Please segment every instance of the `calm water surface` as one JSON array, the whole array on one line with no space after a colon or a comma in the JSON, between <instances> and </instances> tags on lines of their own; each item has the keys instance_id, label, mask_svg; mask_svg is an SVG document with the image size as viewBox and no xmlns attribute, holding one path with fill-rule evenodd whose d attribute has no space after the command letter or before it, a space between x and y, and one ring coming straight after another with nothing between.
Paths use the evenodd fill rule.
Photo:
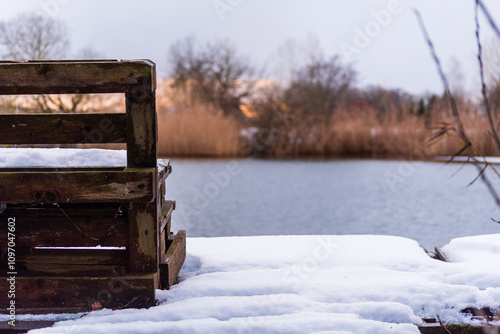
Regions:
<instances>
[{"instance_id":1,"label":"calm water surface","mask_svg":"<svg viewBox=\"0 0 500 334\"><path fill-rule=\"evenodd\" d=\"M445 166L439 163L392 161L280 161L254 160L183 160L173 159L173 173L167 180L167 197L177 201L177 208L173 216L173 229L187 229L188 236L197 237L268 235L324 234L378 234L404 236L416 240L424 247L430 250L435 246L447 244L452 238L470 235L500 233L500 224L494 223L491 218L500 219L500 211L495 205L485 186L479 181L471 186L467 186L477 175L475 168L469 164L456 173L462 165L452 164ZM500 189L500 181L492 175L488 176Z\"/></svg>"}]
</instances>

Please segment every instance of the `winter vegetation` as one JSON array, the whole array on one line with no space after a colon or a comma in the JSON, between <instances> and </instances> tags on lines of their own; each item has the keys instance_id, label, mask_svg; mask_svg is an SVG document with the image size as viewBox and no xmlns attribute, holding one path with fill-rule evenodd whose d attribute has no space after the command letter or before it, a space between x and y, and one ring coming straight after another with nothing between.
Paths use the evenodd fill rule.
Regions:
<instances>
[{"instance_id":1,"label":"winter vegetation","mask_svg":"<svg viewBox=\"0 0 500 334\"><path fill-rule=\"evenodd\" d=\"M455 122L445 94L416 96L400 90L377 87L359 87L357 83L358 73L350 64L344 64L338 56L325 55L313 37L307 42L287 41L279 50L280 58L268 68L258 70L226 40L204 43L193 38L181 40L170 47L168 55L171 66L169 74L158 80L159 154L166 156L195 156L218 157L252 156L282 158L311 156L336 158L349 157L418 159L440 155L454 155L462 145L453 130ZM0 43L3 59L15 60L77 58L98 58L102 56L89 49L81 50L75 54L68 53L70 43L62 22L43 16L23 15L12 20L0 23ZM0 102L0 111L6 113L39 112L43 113L60 112L66 113L123 110L122 106L114 96L54 95L41 95L33 97L4 97ZM454 95L464 120L466 134L474 141L477 151L484 155L497 155L493 138L483 130L488 123L483 104L480 98L466 93L460 89L459 65L455 64L450 77ZM500 108L500 66L498 54L498 42L492 41L484 53L486 92L495 121ZM444 130L448 132L436 144L433 139Z\"/></svg>"}]
</instances>

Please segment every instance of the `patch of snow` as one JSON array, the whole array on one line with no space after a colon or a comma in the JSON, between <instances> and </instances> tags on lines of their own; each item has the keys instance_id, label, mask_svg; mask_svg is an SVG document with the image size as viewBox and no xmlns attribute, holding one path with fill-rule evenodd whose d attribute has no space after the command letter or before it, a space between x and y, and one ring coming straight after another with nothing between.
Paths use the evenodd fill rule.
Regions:
<instances>
[{"instance_id":1,"label":"patch of snow","mask_svg":"<svg viewBox=\"0 0 500 334\"><path fill-rule=\"evenodd\" d=\"M126 150L87 149L69 149L51 148L47 149L41 148L0 148L0 167L95 167L99 166L112 167L119 167L127 165Z\"/></svg>"},{"instance_id":2,"label":"patch of snow","mask_svg":"<svg viewBox=\"0 0 500 334\"><path fill-rule=\"evenodd\" d=\"M364 235L330 236L282 236L203 238L187 238L187 260L180 274L180 282L167 291L157 291L158 306L149 309L103 310L89 313L78 319L79 315L67 315L67 321L58 322L51 328L35 330L31 333L241 333L419 333L420 316L438 316L446 323L472 323L471 316L459 312L466 307L498 306L500 298L500 273L496 265L500 256L500 234L456 239L442 249L453 262L447 263L430 258L416 241L400 237ZM53 315L37 316L37 320L52 320ZM19 315L18 320L31 317Z\"/></svg>"}]
</instances>

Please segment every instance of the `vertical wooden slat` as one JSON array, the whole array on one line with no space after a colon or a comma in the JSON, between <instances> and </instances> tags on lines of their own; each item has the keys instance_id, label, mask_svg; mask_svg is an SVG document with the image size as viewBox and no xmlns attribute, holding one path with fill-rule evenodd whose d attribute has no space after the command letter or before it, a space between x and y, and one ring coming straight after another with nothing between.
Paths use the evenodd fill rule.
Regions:
<instances>
[{"instance_id":1,"label":"vertical wooden slat","mask_svg":"<svg viewBox=\"0 0 500 334\"><path fill-rule=\"evenodd\" d=\"M127 155L128 167L135 168L139 168L156 167L157 154L156 150L157 142L157 121L155 107L155 92L146 88L138 87L131 93L126 93L127 131Z\"/></svg>"},{"instance_id":2,"label":"vertical wooden slat","mask_svg":"<svg viewBox=\"0 0 500 334\"><path fill-rule=\"evenodd\" d=\"M157 133L157 123L155 105L154 67L152 63L150 76L146 77L138 84L134 86L125 94L126 104L127 148L127 165L131 168L156 168L157 173L157 155L156 151ZM159 212L155 196L155 201L148 203L130 203L129 208L129 251L130 271L136 273L157 272L159 267L158 248L158 216ZM154 186L158 189L158 182L156 178Z\"/></svg>"},{"instance_id":3,"label":"vertical wooden slat","mask_svg":"<svg viewBox=\"0 0 500 334\"><path fill-rule=\"evenodd\" d=\"M132 273L145 273L158 271L159 262L158 249L159 242L158 227L158 218L157 206L155 202L149 203L130 203L129 208L129 268Z\"/></svg>"}]
</instances>

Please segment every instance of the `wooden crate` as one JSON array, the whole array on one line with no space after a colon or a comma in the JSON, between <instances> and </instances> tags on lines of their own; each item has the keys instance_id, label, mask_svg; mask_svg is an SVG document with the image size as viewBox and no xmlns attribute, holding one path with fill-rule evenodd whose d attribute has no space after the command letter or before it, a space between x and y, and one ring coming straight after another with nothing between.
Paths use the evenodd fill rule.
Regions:
<instances>
[{"instance_id":1,"label":"wooden crate","mask_svg":"<svg viewBox=\"0 0 500 334\"><path fill-rule=\"evenodd\" d=\"M127 167L63 168L0 168L0 200L3 210L0 214L0 291L4 296L10 288L8 277L15 276L16 295L15 299L16 313L82 312L103 307L115 309L131 307L141 308L155 305L155 289L168 288L174 283L185 258L186 235L184 230L174 235L170 232L172 211L176 202L165 201L165 181L172 170L168 161L156 162L157 124L155 105L155 64L145 61L64 61L0 62L0 95L25 94L58 94L123 93L126 101L126 113L60 114L0 114L0 144L80 144L125 143L127 148ZM9 256L8 219L15 218L15 268L8 268ZM0 298L0 313L7 313L10 299Z\"/></svg>"}]
</instances>

